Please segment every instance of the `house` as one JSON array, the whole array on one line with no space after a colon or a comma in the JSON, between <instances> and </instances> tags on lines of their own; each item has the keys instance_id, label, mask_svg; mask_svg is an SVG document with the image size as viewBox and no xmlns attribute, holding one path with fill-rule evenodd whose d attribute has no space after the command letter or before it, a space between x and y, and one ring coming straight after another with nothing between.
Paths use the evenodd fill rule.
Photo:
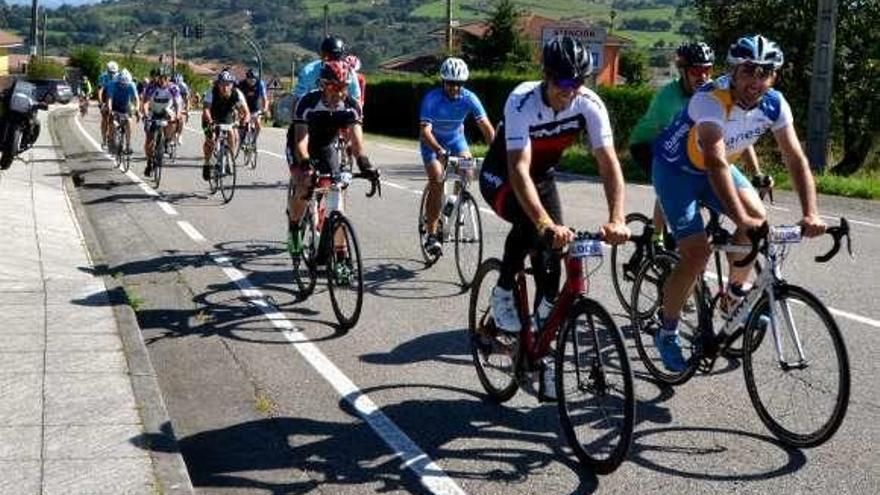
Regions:
<instances>
[{"instance_id":1,"label":"house","mask_svg":"<svg viewBox=\"0 0 880 495\"><path fill-rule=\"evenodd\" d=\"M587 32L595 29L585 22L577 20L562 21L532 13L525 13L519 19L519 27L524 36L533 43L535 56L540 58L541 48L547 31L560 30L575 32ZM634 43L629 38L607 33L601 54L596 57L601 61L601 66L596 73L596 84L613 85L618 84L619 61L621 48ZM437 67L441 54L439 49L436 53L423 52L395 58L381 63L379 69L391 71L414 72L424 72L426 67ZM462 40L467 37L482 38L488 34L489 24L485 21L473 21L460 24L453 28L453 52L460 52ZM428 33L442 42L445 38L445 27L440 27Z\"/></svg>"},{"instance_id":2,"label":"house","mask_svg":"<svg viewBox=\"0 0 880 495\"><path fill-rule=\"evenodd\" d=\"M10 49L22 46L23 44L23 39L18 36L8 32L0 31L0 76L5 76L9 74L9 69L10 65L9 60L9 55Z\"/></svg>"}]
</instances>

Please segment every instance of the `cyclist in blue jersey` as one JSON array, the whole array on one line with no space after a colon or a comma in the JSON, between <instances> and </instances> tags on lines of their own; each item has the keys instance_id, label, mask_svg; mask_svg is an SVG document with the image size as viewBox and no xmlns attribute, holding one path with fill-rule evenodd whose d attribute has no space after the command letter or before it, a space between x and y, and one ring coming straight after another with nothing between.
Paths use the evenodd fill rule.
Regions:
<instances>
[{"instance_id":1,"label":"cyclist in blue jersey","mask_svg":"<svg viewBox=\"0 0 880 495\"><path fill-rule=\"evenodd\" d=\"M440 66L441 87L429 91L422 100L420 115L421 128L420 133L420 144L421 154L428 178L428 191L426 199L426 230L425 250L438 256L442 248L437 232L443 193L443 164L449 155L468 158L472 156L465 137L463 123L468 115L473 115L486 143L493 143L495 132L480 100L474 93L462 86L469 76L468 67L462 59L449 57Z\"/></svg>"},{"instance_id":2,"label":"cyclist in blue jersey","mask_svg":"<svg viewBox=\"0 0 880 495\"><path fill-rule=\"evenodd\" d=\"M322 42L320 46L320 59L312 62L304 66L299 73L296 86L292 92L294 96L292 105L295 111L297 100L313 90L319 89L319 82L321 70L325 61L338 61L342 60L346 57L348 50L346 45L343 39L337 36L328 36ZM356 76L352 69L349 69L349 76L347 80L348 86L348 95L356 100L360 101L360 88L358 84Z\"/></svg>"},{"instance_id":3,"label":"cyclist in blue jersey","mask_svg":"<svg viewBox=\"0 0 880 495\"><path fill-rule=\"evenodd\" d=\"M815 184L795 130L791 109L783 94L773 88L784 59L779 45L760 35L742 37L730 46L727 57L729 73L700 88L682 111L653 143L653 181L656 193L679 248L680 260L667 279L662 292L663 302L658 317L649 322L656 330L654 338L665 368L673 372L682 372L686 367L678 332L678 323L683 305L696 279L704 270L711 253L699 208L701 204L730 217L738 227L733 240L739 244L749 244L746 231L760 227L766 220L766 211L753 186L732 163L769 130L773 134L801 203L803 233L806 238L821 235L826 228L817 211ZM741 298L749 288L745 286L753 266L737 267L732 263L744 255L729 253L729 293Z\"/></svg>"},{"instance_id":4,"label":"cyclist in blue jersey","mask_svg":"<svg viewBox=\"0 0 880 495\"><path fill-rule=\"evenodd\" d=\"M189 87L185 82L182 74L177 73L172 76L172 81L178 88L182 102L182 112L181 110L182 119L181 124L176 127L176 138L178 146L182 144L182 131L185 123L188 122L188 118L190 102L190 91Z\"/></svg>"},{"instance_id":5,"label":"cyclist in blue jersey","mask_svg":"<svg viewBox=\"0 0 880 495\"><path fill-rule=\"evenodd\" d=\"M106 71L100 75L97 82L98 88L98 99L101 111L101 132L102 140L101 147L105 150L108 138L111 120L112 115L110 109L108 87L112 84L118 73L119 70L117 62L110 60L106 66Z\"/></svg>"},{"instance_id":6,"label":"cyclist in blue jersey","mask_svg":"<svg viewBox=\"0 0 880 495\"><path fill-rule=\"evenodd\" d=\"M140 102L132 76L127 69L123 69L119 74L115 81L107 87L108 97L110 104L111 114L122 114L125 133L125 150L126 154L131 154L131 118L138 110L140 106Z\"/></svg>"}]
</instances>

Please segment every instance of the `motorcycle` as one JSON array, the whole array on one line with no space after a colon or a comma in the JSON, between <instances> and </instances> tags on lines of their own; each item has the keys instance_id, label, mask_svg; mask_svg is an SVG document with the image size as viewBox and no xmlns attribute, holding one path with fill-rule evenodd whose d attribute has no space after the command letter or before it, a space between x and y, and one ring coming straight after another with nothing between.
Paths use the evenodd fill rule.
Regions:
<instances>
[{"instance_id":1,"label":"motorcycle","mask_svg":"<svg viewBox=\"0 0 880 495\"><path fill-rule=\"evenodd\" d=\"M15 157L33 146L40 134L40 124L37 116L38 110L48 110L48 104L36 100L36 87L31 83L19 80L15 84L9 94L3 100L7 102L7 110L0 122L0 161L0 170L8 169Z\"/></svg>"}]
</instances>

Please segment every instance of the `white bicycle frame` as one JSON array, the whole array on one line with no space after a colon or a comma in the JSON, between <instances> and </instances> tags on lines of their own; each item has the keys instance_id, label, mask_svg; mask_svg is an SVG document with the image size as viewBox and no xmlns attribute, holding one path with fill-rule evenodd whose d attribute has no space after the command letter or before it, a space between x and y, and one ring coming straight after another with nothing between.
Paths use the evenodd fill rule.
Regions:
<instances>
[{"instance_id":1,"label":"white bicycle frame","mask_svg":"<svg viewBox=\"0 0 880 495\"><path fill-rule=\"evenodd\" d=\"M469 191L469 185L471 180L471 172L476 173L483 162L483 158L471 157L473 158L464 158L453 156L447 158L443 173L443 199L442 203L441 216L453 217L453 213L459 210L462 205L462 192ZM453 193L456 193L456 198L452 209L447 216L444 209L450 195L447 180L450 176L454 176L453 181ZM451 227L451 222L441 222L442 235L444 239L448 239L452 234L449 230ZM472 231L477 232L477 227L475 223L472 226ZM470 215L471 222L475 222L475 215Z\"/></svg>"}]
</instances>

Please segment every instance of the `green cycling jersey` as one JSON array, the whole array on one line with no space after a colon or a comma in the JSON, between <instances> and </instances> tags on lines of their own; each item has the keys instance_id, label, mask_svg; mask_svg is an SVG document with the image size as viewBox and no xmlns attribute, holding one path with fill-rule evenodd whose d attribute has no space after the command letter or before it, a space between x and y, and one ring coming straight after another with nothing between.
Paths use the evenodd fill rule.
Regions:
<instances>
[{"instance_id":1,"label":"green cycling jersey","mask_svg":"<svg viewBox=\"0 0 880 495\"><path fill-rule=\"evenodd\" d=\"M690 96L685 93L679 78L662 87L653 97L646 112L640 119L630 134L630 145L645 143L651 144L663 129L670 124L677 115L688 103Z\"/></svg>"}]
</instances>

